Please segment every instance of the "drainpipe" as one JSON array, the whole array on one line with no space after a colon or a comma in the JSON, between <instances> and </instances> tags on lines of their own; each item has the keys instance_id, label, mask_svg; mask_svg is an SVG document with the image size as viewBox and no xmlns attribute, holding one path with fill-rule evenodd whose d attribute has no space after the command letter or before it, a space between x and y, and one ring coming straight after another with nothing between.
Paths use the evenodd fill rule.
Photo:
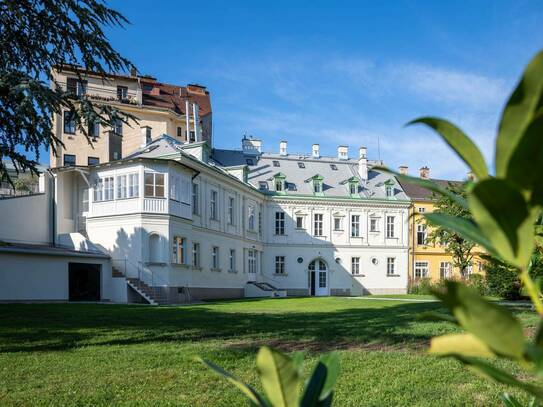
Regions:
<instances>
[{"instance_id":1,"label":"drainpipe","mask_svg":"<svg viewBox=\"0 0 543 407\"><path fill-rule=\"evenodd\" d=\"M190 112L189 103L188 97L185 102L185 106L186 124L186 142L189 142L190 140L190 123L189 116Z\"/></svg>"},{"instance_id":2,"label":"drainpipe","mask_svg":"<svg viewBox=\"0 0 543 407\"><path fill-rule=\"evenodd\" d=\"M56 204L55 200L56 192L56 178L51 171L51 169L48 169L49 174L51 175L51 179L49 181L49 190L50 196L49 200L50 208L50 218L49 216L50 226L51 240L52 246L55 246L56 240Z\"/></svg>"}]
</instances>

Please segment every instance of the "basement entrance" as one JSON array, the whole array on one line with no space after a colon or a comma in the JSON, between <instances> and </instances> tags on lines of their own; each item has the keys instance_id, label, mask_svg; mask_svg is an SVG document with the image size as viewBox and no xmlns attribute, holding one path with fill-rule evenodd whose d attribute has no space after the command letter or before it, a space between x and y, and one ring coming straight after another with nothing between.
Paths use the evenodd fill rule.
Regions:
<instances>
[{"instance_id":1,"label":"basement entrance","mask_svg":"<svg viewBox=\"0 0 543 407\"><path fill-rule=\"evenodd\" d=\"M69 262L69 301L99 301L101 298L100 286L101 286L101 264L77 263L73 263Z\"/></svg>"}]
</instances>

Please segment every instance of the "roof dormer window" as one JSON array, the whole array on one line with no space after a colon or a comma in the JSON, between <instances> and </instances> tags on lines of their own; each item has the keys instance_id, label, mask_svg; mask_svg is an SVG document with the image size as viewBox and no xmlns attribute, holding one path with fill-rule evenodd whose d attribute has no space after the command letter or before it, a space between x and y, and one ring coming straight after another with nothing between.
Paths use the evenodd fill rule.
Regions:
<instances>
[{"instance_id":1,"label":"roof dormer window","mask_svg":"<svg viewBox=\"0 0 543 407\"><path fill-rule=\"evenodd\" d=\"M330 164L331 171L332 170L337 171L338 169L336 164Z\"/></svg>"},{"instance_id":2,"label":"roof dormer window","mask_svg":"<svg viewBox=\"0 0 543 407\"><path fill-rule=\"evenodd\" d=\"M286 183L285 181L286 177L285 175L281 173L276 173L273 178L274 182L275 192L279 193L284 194L286 190Z\"/></svg>"},{"instance_id":3,"label":"roof dormer window","mask_svg":"<svg viewBox=\"0 0 543 407\"><path fill-rule=\"evenodd\" d=\"M351 182L350 184L349 182L349 187L350 193L351 195L355 195L358 194L358 184L356 183Z\"/></svg>"},{"instance_id":4,"label":"roof dormer window","mask_svg":"<svg viewBox=\"0 0 543 407\"><path fill-rule=\"evenodd\" d=\"M254 162L252 158L250 158L246 159L246 161L247 165L251 165L250 166L254 165Z\"/></svg>"},{"instance_id":5,"label":"roof dormer window","mask_svg":"<svg viewBox=\"0 0 543 407\"><path fill-rule=\"evenodd\" d=\"M302 169L305 168L305 164L302 162L298 162L297 165L298 163L298 167Z\"/></svg>"},{"instance_id":6,"label":"roof dormer window","mask_svg":"<svg viewBox=\"0 0 543 407\"><path fill-rule=\"evenodd\" d=\"M314 195L323 195L324 190L323 185L323 177L318 174L307 180L304 182L310 182L312 186L312 188Z\"/></svg>"},{"instance_id":7,"label":"roof dormer window","mask_svg":"<svg viewBox=\"0 0 543 407\"><path fill-rule=\"evenodd\" d=\"M280 167L280 162L276 160L273 161L273 166L276 167Z\"/></svg>"},{"instance_id":8,"label":"roof dormer window","mask_svg":"<svg viewBox=\"0 0 543 407\"><path fill-rule=\"evenodd\" d=\"M385 191L385 196L389 199L394 198L394 182L390 179L384 183Z\"/></svg>"}]
</instances>

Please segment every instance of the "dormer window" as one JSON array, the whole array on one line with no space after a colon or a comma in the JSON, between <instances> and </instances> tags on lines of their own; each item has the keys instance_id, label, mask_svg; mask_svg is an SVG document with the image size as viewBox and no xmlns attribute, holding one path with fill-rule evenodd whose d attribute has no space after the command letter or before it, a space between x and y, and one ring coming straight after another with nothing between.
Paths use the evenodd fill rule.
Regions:
<instances>
[{"instance_id":1,"label":"dormer window","mask_svg":"<svg viewBox=\"0 0 543 407\"><path fill-rule=\"evenodd\" d=\"M286 177L283 173L278 173L274 175L274 183L275 191L279 193L285 193L286 186L286 182L285 181Z\"/></svg>"},{"instance_id":2,"label":"dormer window","mask_svg":"<svg viewBox=\"0 0 543 407\"><path fill-rule=\"evenodd\" d=\"M341 182L341 184L345 185L351 197L359 197L359 188L360 182L358 178L354 176L350 178Z\"/></svg>"},{"instance_id":3,"label":"dormer window","mask_svg":"<svg viewBox=\"0 0 543 407\"><path fill-rule=\"evenodd\" d=\"M323 195L324 188L323 187L323 177L318 174L306 180L305 182L311 183L312 188L314 195Z\"/></svg>"},{"instance_id":4,"label":"dormer window","mask_svg":"<svg viewBox=\"0 0 543 407\"><path fill-rule=\"evenodd\" d=\"M276 167L280 167L280 162L276 160L273 161L273 166Z\"/></svg>"},{"instance_id":5,"label":"dormer window","mask_svg":"<svg viewBox=\"0 0 543 407\"><path fill-rule=\"evenodd\" d=\"M336 164L330 164L331 171L332 170L337 171L337 169L338 169Z\"/></svg>"},{"instance_id":6,"label":"dormer window","mask_svg":"<svg viewBox=\"0 0 543 407\"><path fill-rule=\"evenodd\" d=\"M254 162L252 158L250 158L246 159L246 161L247 165L251 165L250 166L254 165Z\"/></svg>"},{"instance_id":7,"label":"dormer window","mask_svg":"<svg viewBox=\"0 0 543 407\"><path fill-rule=\"evenodd\" d=\"M314 193L317 194L318 194L322 193L322 181L314 181L313 184Z\"/></svg>"},{"instance_id":8,"label":"dormer window","mask_svg":"<svg viewBox=\"0 0 543 407\"><path fill-rule=\"evenodd\" d=\"M349 186L350 190L350 194L353 195L357 194L358 192L358 185L355 183L350 183Z\"/></svg>"},{"instance_id":9,"label":"dormer window","mask_svg":"<svg viewBox=\"0 0 543 407\"><path fill-rule=\"evenodd\" d=\"M259 181L259 189L262 191L266 191L268 188L267 182L265 181Z\"/></svg>"},{"instance_id":10,"label":"dormer window","mask_svg":"<svg viewBox=\"0 0 543 407\"><path fill-rule=\"evenodd\" d=\"M298 167L302 169L305 168L305 164L302 162L298 162L297 165L298 163Z\"/></svg>"},{"instance_id":11,"label":"dormer window","mask_svg":"<svg viewBox=\"0 0 543 407\"><path fill-rule=\"evenodd\" d=\"M389 197L389 199L394 197L394 183L393 181L389 179L384 184L385 190L385 194L388 199Z\"/></svg>"}]
</instances>

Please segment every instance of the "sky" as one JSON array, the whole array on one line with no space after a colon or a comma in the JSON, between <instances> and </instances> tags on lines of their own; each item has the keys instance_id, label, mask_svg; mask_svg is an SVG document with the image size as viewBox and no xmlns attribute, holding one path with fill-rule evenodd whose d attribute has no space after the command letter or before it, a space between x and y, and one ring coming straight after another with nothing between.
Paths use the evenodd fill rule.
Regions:
<instances>
[{"instance_id":1,"label":"sky","mask_svg":"<svg viewBox=\"0 0 543 407\"><path fill-rule=\"evenodd\" d=\"M132 61L141 73L153 75L161 82L177 84L197 83L207 86L212 96L214 145L219 148L240 148L243 134L262 138L264 151L277 152L280 139L288 140L290 152L310 153L312 143L320 143L322 155L335 155L338 144L350 145L350 156L357 156L358 146L367 145L369 159L383 159L388 166L408 165L411 174L418 174L418 169L425 165L431 168L431 177L462 179L468 170L438 136L422 126L404 127L408 121L421 116L439 116L453 121L471 136L482 150L488 162L492 163L495 132L503 106L528 61L543 46L543 3L536 1L479 0L475 1L241 1L134 1L110 0L108 4L126 16L132 24L122 29L108 29L107 34L115 48Z\"/></svg>"}]
</instances>

